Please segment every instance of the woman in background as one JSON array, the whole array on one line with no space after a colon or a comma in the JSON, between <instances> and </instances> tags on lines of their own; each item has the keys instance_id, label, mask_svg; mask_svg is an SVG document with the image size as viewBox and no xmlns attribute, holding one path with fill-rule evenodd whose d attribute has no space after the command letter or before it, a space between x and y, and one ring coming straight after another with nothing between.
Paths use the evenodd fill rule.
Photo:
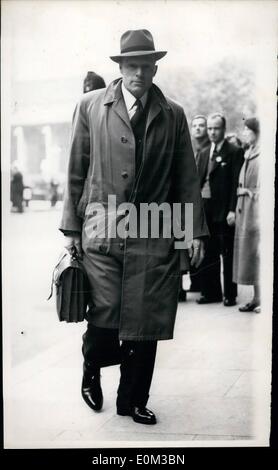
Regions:
<instances>
[{"instance_id":1,"label":"woman in background","mask_svg":"<svg viewBox=\"0 0 278 470\"><path fill-rule=\"evenodd\" d=\"M259 224L259 137L260 130L259 127L259 121L255 118L245 119L243 135L245 141L248 146L244 156L245 160L240 173L237 194L238 197L236 211L236 225L234 247L233 272L233 281L238 284L249 285L253 285L254 289L254 294L252 300L238 308L243 312L260 312L260 292L259 269L259 239L260 235Z\"/></svg>"}]
</instances>

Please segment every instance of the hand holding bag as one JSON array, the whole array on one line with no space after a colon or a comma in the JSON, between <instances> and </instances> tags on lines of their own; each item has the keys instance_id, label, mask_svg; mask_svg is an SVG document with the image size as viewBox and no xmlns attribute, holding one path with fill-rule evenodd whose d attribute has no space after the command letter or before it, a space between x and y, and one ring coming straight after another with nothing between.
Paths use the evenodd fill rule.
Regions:
<instances>
[{"instance_id":1,"label":"hand holding bag","mask_svg":"<svg viewBox=\"0 0 278 470\"><path fill-rule=\"evenodd\" d=\"M89 302L89 282L84 268L82 264L78 259L76 255L65 252L54 269L52 278L51 293L47 300L48 300L52 297L54 288L56 295L56 308L59 320L71 323L74 322L80 322L84 320Z\"/></svg>"}]
</instances>

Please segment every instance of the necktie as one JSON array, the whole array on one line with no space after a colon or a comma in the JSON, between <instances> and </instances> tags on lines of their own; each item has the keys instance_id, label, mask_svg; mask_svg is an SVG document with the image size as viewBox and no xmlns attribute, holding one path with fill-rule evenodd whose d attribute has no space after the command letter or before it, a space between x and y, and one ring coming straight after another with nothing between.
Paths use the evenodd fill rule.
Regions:
<instances>
[{"instance_id":1,"label":"necktie","mask_svg":"<svg viewBox=\"0 0 278 470\"><path fill-rule=\"evenodd\" d=\"M134 129L134 128L137 124L141 117L143 112L143 107L141 101L142 100L137 99L134 104L133 108L136 108L136 110L130 121L131 123L132 128Z\"/></svg>"},{"instance_id":2,"label":"necktie","mask_svg":"<svg viewBox=\"0 0 278 470\"><path fill-rule=\"evenodd\" d=\"M213 151L213 153L211 159L213 161L215 161L217 156L218 156L218 153L216 149L216 145Z\"/></svg>"},{"instance_id":3,"label":"necktie","mask_svg":"<svg viewBox=\"0 0 278 470\"><path fill-rule=\"evenodd\" d=\"M218 155L218 153L216 149L216 145L213 151L212 155L209 161L208 172L209 175L210 173L214 167L215 162L216 158Z\"/></svg>"}]
</instances>

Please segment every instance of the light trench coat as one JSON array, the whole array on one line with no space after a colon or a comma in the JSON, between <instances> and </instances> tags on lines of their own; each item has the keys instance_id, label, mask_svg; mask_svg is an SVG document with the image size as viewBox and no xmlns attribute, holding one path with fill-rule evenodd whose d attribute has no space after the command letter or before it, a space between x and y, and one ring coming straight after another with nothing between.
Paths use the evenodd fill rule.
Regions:
<instances>
[{"instance_id":1,"label":"light trench coat","mask_svg":"<svg viewBox=\"0 0 278 470\"><path fill-rule=\"evenodd\" d=\"M259 219L259 148L257 147L246 151L245 156L245 160L240 173L238 187L238 197L236 211L236 224L234 246L233 271L233 281L239 284L254 285L259 283L259 262L260 258L259 251L260 232Z\"/></svg>"},{"instance_id":2,"label":"light trench coat","mask_svg":"<svg viewBox=\"0 0 278 470\"><path fill-rule=\"evenodd\" d=\"M137 178L135 174L135 140L121 91L121 79L117 79L106 89L90 92L84 95L76 108L73 125L67 183L62 221L60 230L64 231L68 230L82 233L82 244L85 266L92 284L92 302L99 283L90 267L97 252L110 256L112 244L118 242L107 237L90 236L92 226L93 208L101 204L106 208L109 194L115 196L118 205L125 202L133 202L137 207L140 202L161 204L165 202L193 203L193 230L195 238L205 236L208 232L203 211L198 176L185 114L181 106L164 96L157 86L153 85L150 91L150 104L145 133L142 163ZM123 268L121 276L121 292L115 293L108 270L101 280L101 289L105 285L109 303L119 303L118 316L113 325L106 315L99 313L95 324L100 327L113 327L118 324L120 339L129 340L172 339L176 314L179 288L181 251L174 249L174 237L163 238L160 232L158 238L126 237L123 242ZM103 256L104 263L107 256Z\"/></svg>"}]
</instances>

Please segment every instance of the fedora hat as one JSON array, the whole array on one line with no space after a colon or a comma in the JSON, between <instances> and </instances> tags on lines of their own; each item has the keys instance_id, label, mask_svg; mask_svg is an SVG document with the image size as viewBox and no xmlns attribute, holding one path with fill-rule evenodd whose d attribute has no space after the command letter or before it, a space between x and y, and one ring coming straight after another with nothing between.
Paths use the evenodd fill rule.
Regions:
<instances>
[{"instance_id":1,"label":"fedora hat","mask_svg":"<svg viewBox=\"0 0 278 470\"><path fill-rule=\"evenodd\" d=\"M129 30L124 33L121 37L120 45L121 47L121 53L110 57L113 61L119 63L121 59L127 57L144 56L148 56L156 60L160 59L166 55L167 51L156 51L154 45L152 34L146 29L140 30Z\"/></svg>"}]
</instances>

